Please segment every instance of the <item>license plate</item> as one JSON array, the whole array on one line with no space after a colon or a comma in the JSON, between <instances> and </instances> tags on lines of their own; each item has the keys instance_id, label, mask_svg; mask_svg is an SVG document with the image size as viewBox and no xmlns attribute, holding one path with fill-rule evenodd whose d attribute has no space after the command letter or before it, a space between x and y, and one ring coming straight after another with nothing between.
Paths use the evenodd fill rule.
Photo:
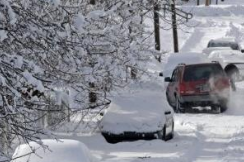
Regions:
<instances>
[{"instance_id":1,"label":"license plate","mask_svg":"<svg viewBox=\"0 0 244 162\"><path fill-rule=\"evenodd\" d=\"M203 85L201 85L196 88L198 88L200 92L206 92L210 91L210 86L207 84Z\"/></svg>"}]
</instances>

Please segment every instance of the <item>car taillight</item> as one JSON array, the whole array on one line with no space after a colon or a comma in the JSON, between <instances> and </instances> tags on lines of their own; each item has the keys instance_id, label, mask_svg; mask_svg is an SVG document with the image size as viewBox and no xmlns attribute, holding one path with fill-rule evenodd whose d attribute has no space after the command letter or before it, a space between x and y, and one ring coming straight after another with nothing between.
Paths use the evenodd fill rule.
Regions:
<instances>
[{"instance_id":1,"label":"car taillight","mask_svg":"<svg viewBox=\"0 0 244 162\"><path fill-rule=\"evenodd\" d=\"M230 80L227 78L223 78L219 79L216 83L215 81L215 86L217 89L228 88L230 87Z\"/></svg>"},{"instance_id":2,"label":"car taillight","mask_svg":"<svg viewBox=\"0 0 244 162\"><path fill-rule=\"evenodd\" d=\"M224 86L225 85L227 87L231 86L230 85L230 80L228 78L224 78L222 82Z\"/></svg>"},{"instance_id":3,"label":"car taillight","mask_svg":"<svg viewBox=\"0 0 244 162\"><path fill-rule=\"evenodd\" d=\"M186 91L186 84L184 83L180 83L179 86L179 90L180 94L184 94Z\"/></svg>"}]
</instances>

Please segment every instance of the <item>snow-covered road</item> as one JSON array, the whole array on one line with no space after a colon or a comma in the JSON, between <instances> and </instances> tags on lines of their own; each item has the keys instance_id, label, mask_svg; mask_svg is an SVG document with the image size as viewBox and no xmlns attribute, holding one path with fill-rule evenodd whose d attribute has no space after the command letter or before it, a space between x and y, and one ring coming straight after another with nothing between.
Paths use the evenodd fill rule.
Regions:
<instances>
[{"instance_id":1,"label":"snow-covered road","mask_svg":"<svg viewBox=\"0 0 244 162\"><path fill-rule=\"evenodd\" d=\"M102 161L107 162L113 162L117 161L124 162L218 162L244 162L244 82L237 85L238 86L237 92L233 92L231 96L231 100L229 104L229 108L224 114L175 114L175 135L174 139L166 142L161 140L155 140L147 141L141 140L133 142L123 142L115 144L108 144L99 133L94 135L80 136L77 134L70 134L70 136L59 136L62 138L70 138L77 139L83 142L91 149L92 153ZM227 36L233 36L240 37L244 20L243 16L230 14L230 16L223 17L218 14L216 18L214 12L212 16L210 12L207 16L197 16L188 24L193 28L188 29L188 33L179 33L180 37L181 51L187 52L192 51L201 52L206 46L210 39L219 38ZM163 32L161 37L166 38L170 35L170 31L166 32ZM233 24L240 27L236 33L231 30L233 30ZM236 8L241 11L235 11L237 13L241 13L244 7L240 8ZM228 7L233 11L236 9L234 8ZM222 9L225 13L229 13L224 9ZM241 1L235 0L236 4ZM214 10L210 8L209 11Z\"/></svg>"}]
</instances>

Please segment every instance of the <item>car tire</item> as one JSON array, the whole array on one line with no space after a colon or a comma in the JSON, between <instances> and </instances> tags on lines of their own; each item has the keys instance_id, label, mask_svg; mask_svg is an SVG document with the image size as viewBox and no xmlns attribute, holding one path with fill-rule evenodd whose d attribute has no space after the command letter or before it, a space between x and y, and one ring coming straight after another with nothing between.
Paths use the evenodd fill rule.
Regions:
<instances>
[{"instance_id":1,"label":"car tire","mask_svg":"<svg viewBox=\"0 0 244 162\"><path fill-rule=\"evenodd\" d=\"M176 113L184 113L185 111L184 107L183 109L181 102L180 104L180 101L178 97L175 97L175 109L174 109Z\"/></svg>"},{"instance_id":2,"label":"car tire","mask_svg":"<svg viewBox=\"0 0 244 162\"><path fill-rule=\"evenodd\" d=\"M170 100L168 93L166 93L166 98L169 105L174 109L175 109L175 105L174 107Z\"/></svg>"},{"instance_id":3,"label":"car tire","mask_svg":"<svg viewBox=\"0 0 244 162\"><path fill-rule=\"evenodd\" d=\"M211 107L212 113L217 114L221 113L221 107L218 105L212 105Z\"/></svg>"},{"instance_id":4,"label":"car tire","mask_svg":"<svg viewBox=\"0 0 244 162\"><path fill-rule=\"evenodd\" d=\"M227 103L228 105L228 101L227 101L223 100L225 101L220 101L220 111L221 113L225 112L228 108Z\"/></svg>"},{"instance_id":5,"label":"car tire","mask_svg":"<svg viewBox=\"0 0 244 162\"><path fill-rule=\"evenodd\" d=\"M161 131L160 130L157 134L157 138L163 140L165 140L166 136L166 126L165 124Z\"/></svg>"},{"instance_id":6,"label":"car tire","mask_svg":"<svg viewBox=\"0 0 244 162\"><path fill-rule=\"evenodd\" d=\"M171 124L172 130L170 134L166 136L165 141L173 139L174 135L174 122L172 122L172 126ZM165 130L165 132L166 132L166 131Z\"/></svg>"}]
</instances>

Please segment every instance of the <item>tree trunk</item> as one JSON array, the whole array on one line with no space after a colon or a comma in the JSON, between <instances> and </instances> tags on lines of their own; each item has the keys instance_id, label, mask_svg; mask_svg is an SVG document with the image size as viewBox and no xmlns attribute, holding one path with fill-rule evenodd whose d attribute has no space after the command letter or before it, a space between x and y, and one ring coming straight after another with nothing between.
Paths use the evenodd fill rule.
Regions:
<instances>
[{"instance_id":1,"label":"tree trunk","mask_svg":"<svg viewBox=\"0 0 244 162\"><path fill-rule=\"evenodd\" d=\"M200 0L197 0L197 5L200 5Z\"/></svg>"},{"instance_id":2,"label":"tree trunk","mask_svg":"<svg viewBox=\"0 0 244 162\"><path fill-rule=\"evenodd\" d=\"M154 5L154 26L155 42L155 49L159 51L160 51L160 27L159 12L158 14L159 10L159 5L157 1ZM156 56L156 58L160 63L161 61L161 54L160 56Z\"/></svg>"},{"instance_id":3,"label":"tree trunk","mask_svg":"<svg viewBox=\"0 0 244 162\"><path fill-rule=\"evenodd\" d=\"M90 4L95 5L95 0L90 0Z\"/></svg>"},{"instance_id":4,"label":"tree trunk","mask_svg":"<svg viewBox=\"0 0 244 162\"><path fill-rule=\"evenodd\" d=\"M205 6L209 6L210 2L210 0L206 0L205 2Z\"/></svg>"}]
</instances>

